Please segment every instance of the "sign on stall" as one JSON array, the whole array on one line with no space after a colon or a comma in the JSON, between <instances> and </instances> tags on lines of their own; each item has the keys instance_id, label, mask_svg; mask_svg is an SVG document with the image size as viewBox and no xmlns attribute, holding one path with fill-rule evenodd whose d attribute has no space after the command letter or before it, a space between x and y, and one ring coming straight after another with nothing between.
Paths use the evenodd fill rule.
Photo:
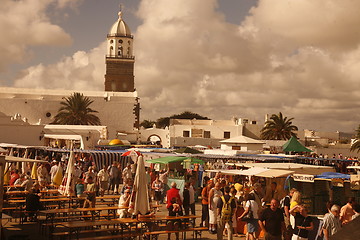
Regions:
<instances>
[{"instance_id":1,"label":"sign on stall","mask_svg":"<svg viewBox=\"0 0 360 240\"><path fill-rule=\"evenodd\" d=\"M295 181L306 182L314 182L314 175L302 174L293 174L293 178Z\"/></svg>"}]
</instances>

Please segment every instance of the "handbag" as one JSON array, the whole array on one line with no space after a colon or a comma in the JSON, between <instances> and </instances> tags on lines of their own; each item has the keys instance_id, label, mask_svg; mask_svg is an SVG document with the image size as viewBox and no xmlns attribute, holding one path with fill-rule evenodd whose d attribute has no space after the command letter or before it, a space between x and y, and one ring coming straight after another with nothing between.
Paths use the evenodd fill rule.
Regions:
<instances>
[{"instance_id":1,"label":"handbag","mask_svg":"<svg viewBox=\"0 0 360 240\"><path fill-rule=\"evenodd\" d=\"M253 214L253 212L251 208L251 202L249 201L250 204L248 213L242 218L243 221L247 221L252 220L254 219Z\"/></svg>"}]
</instances>

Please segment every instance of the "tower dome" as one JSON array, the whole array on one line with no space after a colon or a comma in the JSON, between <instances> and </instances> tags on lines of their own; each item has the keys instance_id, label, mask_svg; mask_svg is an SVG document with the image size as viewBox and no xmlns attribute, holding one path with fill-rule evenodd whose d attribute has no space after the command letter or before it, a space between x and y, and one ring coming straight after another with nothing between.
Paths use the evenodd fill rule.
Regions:
<instances>
[{"instance_id":1,"label":"tower dome","mask_svg":"<svg viewBox=\"0 0 360 240\"><path fill-rule=\"evenodd\" d=\"M123 21L122 17L122 13L121 10L118 14L119 18L118 19L112 26L109 32L109 35L112 36L126 36L131 37L131 33L130 29L127 24Z\"/></svg>"}]
</instances>

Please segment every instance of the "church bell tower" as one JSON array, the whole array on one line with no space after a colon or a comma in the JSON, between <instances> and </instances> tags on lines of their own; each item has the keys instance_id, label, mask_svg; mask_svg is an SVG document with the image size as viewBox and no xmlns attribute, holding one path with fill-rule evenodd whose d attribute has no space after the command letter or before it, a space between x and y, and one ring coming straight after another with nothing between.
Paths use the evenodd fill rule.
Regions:
<instances>
[{"instance_id":1,"label":"church bell tower","mask_svg":"<svg viewBox=\"0 0 360 240\"><path fill-rule=\"evenodd\" d=\"M118 14L119 18L113 25L110 30L109 34L107 36L107 48L106 63L105 86L105 91L120 92L135 92L134 81L134 66L135 58L133 55L133 37L127 24L123 21L122 16L121 10Z\"/></svg>"}]
</instances>

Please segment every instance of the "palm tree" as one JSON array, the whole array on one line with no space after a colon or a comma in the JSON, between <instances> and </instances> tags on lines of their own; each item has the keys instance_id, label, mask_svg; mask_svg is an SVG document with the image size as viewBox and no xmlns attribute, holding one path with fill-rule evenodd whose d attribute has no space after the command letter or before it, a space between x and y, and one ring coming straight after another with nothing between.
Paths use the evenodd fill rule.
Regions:
<instances>
[{"instance_id":1,"label":"palm tree","mask_svg":"<svg viewBox=\"0 0 360 240\"><path fill-rule=\"evenodd\" d=\"M100 125L100 119L92 113L98 113L98 111L92 109L88 106L94 102L89 98L80 93L75 92L69 97L65 97L65 101L60 102L61 106L52 124L73 125Z\"/></svg>"},{"instance_id":2,"label":"palm tree","mask_svg":"<svg viewBox=\"0 0 360 240\"><path fill-rule=\"evenodd\" d=\"M358 153L360 150L360 126L359 124L357 131L356 129L356 133L355 140L351 146L350 151L355 151L356 149Z\"/></svg>"},{"instance_id":3,"label":"palm tree","mask_svg":"<svg viewBox=\"0 0 360 240\"><path fill-rule=\"evenodd\" d=\"M287 119L287 117L283 117L282 113L280 111L278 115L274 114L270 117L270 120L266 121L264 126L261 131L261 137L262 139L271 140L287 140L294 136L296 137L296 133L292 132L298 130L298 126L292 125L292 122L293 118L291 118Z\"/></svg>"}]
</instances>

